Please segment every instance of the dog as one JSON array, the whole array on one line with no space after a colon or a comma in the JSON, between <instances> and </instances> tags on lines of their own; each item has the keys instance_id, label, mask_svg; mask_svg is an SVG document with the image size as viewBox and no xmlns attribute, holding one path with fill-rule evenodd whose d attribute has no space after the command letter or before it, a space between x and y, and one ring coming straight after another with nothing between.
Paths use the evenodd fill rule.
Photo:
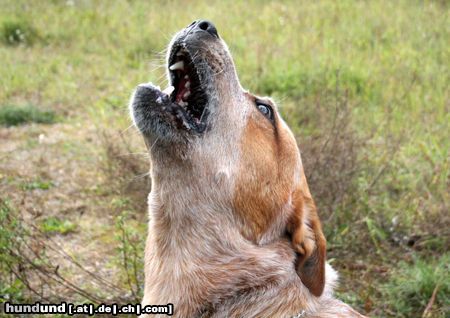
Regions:
<instances>
[{"instance_id":1,"label":"dog","mask_svg":"<svg viewBox=\"0 0 450 318\"><path fill-rule=\"evenodd\" d=\"M271 99L256 96L243 89L239 81L232 58L226 45L212 22L202 20L195 21L175 35L169 46L167 57L169 87L163 91L151 83L142 84L137 87L130 101L131 116L135 125L142 134L150 154L152 187L149 197L149 228L145 252L145 282L143 306L173 303L175 317L363 317L347 305L332 296L337 273L326 263L326 242L303 169L301 158L294 136L277 111L277 106Z\"/></svg>"}]
</instances>

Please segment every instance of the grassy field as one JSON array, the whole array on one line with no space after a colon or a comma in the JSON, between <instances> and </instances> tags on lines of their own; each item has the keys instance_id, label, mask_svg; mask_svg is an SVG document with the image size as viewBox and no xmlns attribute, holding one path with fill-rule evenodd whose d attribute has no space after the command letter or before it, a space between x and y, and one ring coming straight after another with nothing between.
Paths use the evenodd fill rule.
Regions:
<instances>
[{"instance_id":1,"label":"grassy field","mask_svg":"<svg viewBox=\"0 0 450 318\"><path fill-rule=\"evenodd\" d=\"M150 188L145 146L136 130L130 126L127 103L133 88L141 82L152 81L164 87L164 50L172 35L195 19L206 18L213 21L232 51L243 86L260 95L272 95L281 106L283 115L297 136L314 196L326 231L329 260L341 273L340 298L372 317L447 317L450 311L450 215L449 211L450 159L450 11L447 1L229 1L51 1L0 0L0 301L63 300L77 302L94 301L138 302L142 293L142 252L146 229L146 196Z\"/></svg>"}]
</instances>

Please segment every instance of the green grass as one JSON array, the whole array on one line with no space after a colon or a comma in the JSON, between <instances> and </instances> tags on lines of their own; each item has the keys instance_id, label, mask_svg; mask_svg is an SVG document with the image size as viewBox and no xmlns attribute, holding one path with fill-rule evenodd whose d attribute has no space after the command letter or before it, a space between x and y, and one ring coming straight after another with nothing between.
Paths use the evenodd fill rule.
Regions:
<instances>
[{"instance_id":1,"label":"green grass","mask_svg":"<svg viewBox=\"0 0 450 318\"><path fill-rule=\"evenodd\" d=\"M9 126L15 126L29 123L33 123L50 124L56 122L56 115L54 111L50 110L42 110L36 107L31 105L25 106L13 106L7 105L5 106L0 106L0 125Z\"/></svg>"},{"instance_id":2,"label":"green grass","mask_svg":"<svg viewBox=\"0 0 450 318\"><path fill-rule=\"evenodd\" d=\"M448 260L450 220L448 216L450 161L450 113L449 109L450 49L449 4L444 1L401 0L397 1L271 1L191 1L187 6L181 2L151 1L24 1L0 0L0 105L39 105L39 107L0 106L0 124L9 126L32 122L54 123L58 114L64 114L67 124L85 128L93 124L100 130L124 131L130 124L127 106L131 91L138 83L152 81L164 87L163 52L172 35L195 19L204 18L214 21L221 37L226 40L233 55L243 86L258 94L272 96L279 102L284 117L298 138L305 161L313 156L310 166L321 153L312 151L311 143L324 140L331 129L336 109L347 107L349 122L345 137L337 144L343 151L328 147L329 161L323 163L336 167L314 177L312 187L324 223L331 257L335 258L348 288L344 299L374 317L420 317L431 288L435 286L437 274L431 273L434 265L441 269L443 260ZM363 276L345 270L346 266L358 257L370 265ZM346 146L355 140L365 141L353 149L357 160L355 166L347 167ZM344 178L349 184L341 199L335 202L331 199L336 186ZM370 271L371 265L388 267L388 277ZM126 194L110 204L117 209L128 204ZM448 306L448 298L441 289L436 306ZM117 193L121 191L98 186L98 193ZM408 297L416 297L413 308L408 305ZM448 275L441 278L444 286L448 286ZM125 167L121 176L131 175ZM411 264L411 255L419 261ZM37 184L27 188L43 188ZM130 139L139 140L134 134Z\"/></svg>"},{"instance_id":3,"label":"green grass","mask_svg":"<svg viewBox=\"0 0 450 318\"><path fill-rule=\"evenodd\" d=\"M21 188L24 190L34 190L36 189L47 190L54 186L53 182L52 181L44 180L40 180L39 179L29 182L22 183Z\"/></svg>"},{"instance_id":4,"label":"green grass","mask_svg":"<svg viewBox=\"0 0 450 318\"><path fill-rule=\"evenodd\" d=\"M10 252L11 250L15 250L16 245L15 240L18 237L24 237L24 231L21 225L17 222L16 215L17 211L14 210L8 200L4 200L0 198L0 224L3 224L0 228L0 302L9 301L18 301L16 302L24 301L24 293L25 287L22 281L17 278L16 276L11 273L10 268L15 266L17 260Z\"/></svg>"},{"instance_id":5,"label":"green grass","mask_svg":"<svg viewBox=\"0 0 450 318\"><path fill-rule=\"evenodd\" d=\"M33 26L29 22L25 20L21 21L17 20L5 20L0 26L0 37L3 43L7 45L17 45L21 44L26 45L32 45L35 41L39 39L39 35Z\"/></svg>"},{"instance_id":6,"label":"green grass","mask_svg":"<svg viewBox=\"0 0 450 318\"><path fill-rule=\"evenodd\" d=\"M143 279L144 253L144 242L141 238L146 229L143 229L142 224L138 224L131 219L130 216L134 212L132 211L123 210L115 219L115 236L114 238L117 244L117 248L118 256L115 260L116 266L123 268L120 279L124 285L126 285L131 292L133 301L139 302L143 295L142 284Z\"/></svg>"},{"instance_id":7,"label":"green grass","mask_svg":"<svg viewBox=\"0 0 450 318\"><path fill-rule=\"evenodd\" d=\"M399 313L399 317L410 317L416 313L421 311L425 308L432 296L434 290L437 289L436 298L434 305L435 311L434 313L435 317L445 317L445 310L450 310L450 300L449 296L450 290L450 282L448 278L450 259L450 255L445 255L434 261L428 261L421 259L417 259L411 263L401 262L396 269L392 280L383 286L383 290L386 297L395 312Z\"/></svg>"},{"instance_id":8,"label":"green grass","mask_svg":"<svg viewBox=\"0 0 450 318\"><path fill-rule=\"evenodd\" d=\"M77 227L76 224L73 223L67 220L61 220L60 218L54 217L48 217L41 221L40 226L41 231L45 233L56 233L64 235L67 234L71 233L75 231Z\"/></svg>"}]
</instances>

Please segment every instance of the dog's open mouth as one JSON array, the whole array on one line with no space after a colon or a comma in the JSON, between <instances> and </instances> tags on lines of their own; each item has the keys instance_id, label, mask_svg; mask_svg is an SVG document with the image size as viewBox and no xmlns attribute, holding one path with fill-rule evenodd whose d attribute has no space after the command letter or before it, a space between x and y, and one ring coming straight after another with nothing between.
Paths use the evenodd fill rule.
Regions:
<instances>
[{"instance_id":1,"label":"dog's open mouth","mask_svg":"<svg viewBox=\"0 0 450 318\"><path fill-rule=\"evenodd\" d=\"M207 106L208 102L207 96L202 84L197 68L189 53L181 47L177 49L174 49L169 60L170 81L172 86L170 94L170 99L185 110L189 123L199 128L204 127L206 118L208 114Z\"/></svg>"},{"instance_id":2,"label":"dog's open mouth","mask_svg":"<svg viewBox=\"0 0 450 318\"><path fill-rule=\"evenodd\" d=\"M202 133L206 130L207 122L207 118L209 113L208 106L209 102L207 93L204 87L207 83L202 83L200 71L203 64L195 63L187 50L180 46L177 48L173 48L170 57L168 65L170 86L162 91L156 86L150 83L140 84L136 90L131 104L134 110L134 117L136 125L145 133L148 129L148 123L150 123L150 127L158 127L161 123L171 124L178 128L189 132Z\"/></svg>"},{"instance_id":3,"label":"dog's open mouth","mask_svg":"<svg viewBox=\"0 0 450 318\"><path fill-rule=\"evenodd\" d=\"M170 97L172 101L184 108L191 118L197 124L201 122L207 114L207 97L201 83L197 69L189 53L183 49L177 49L175 52L169 62L169 67L171 84L175 88Z\"/></svg>"}]
</instances>

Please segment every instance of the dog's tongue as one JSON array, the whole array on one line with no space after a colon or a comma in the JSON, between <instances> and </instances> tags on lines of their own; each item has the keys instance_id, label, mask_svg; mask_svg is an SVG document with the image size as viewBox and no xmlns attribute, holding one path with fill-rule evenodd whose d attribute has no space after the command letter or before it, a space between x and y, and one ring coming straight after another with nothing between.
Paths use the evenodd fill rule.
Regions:
<instances>
[{"instance_id":1,"label":"dog's tongue","mask_svg":"<svg viewBox=\"0 0 450 318\"><path fill-rule=\"evenodd\" d=\"M186 83L188 82L188 78L184 77L180 79L178 90L175 101L179 104L182 100L183 101L184 94L189 91L189 88L186 87Z\"/></svg>"}]
</instances>

